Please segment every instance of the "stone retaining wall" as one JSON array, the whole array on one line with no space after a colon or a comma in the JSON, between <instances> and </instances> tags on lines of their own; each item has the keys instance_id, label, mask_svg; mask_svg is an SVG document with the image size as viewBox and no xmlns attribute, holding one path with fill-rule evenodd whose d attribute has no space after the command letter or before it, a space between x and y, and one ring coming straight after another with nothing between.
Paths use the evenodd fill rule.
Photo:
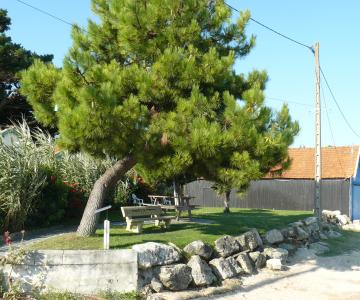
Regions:
<instances>
[{"instance_id":1,"label":"stone retaining wall","mask_svg":"<svg viewBox=\"0 0 360 300\"><path fill-rule=\"evenodd\" d=\"M100 291L109 290L121 292L129 292L137 289L138 271L137 253L129 248L124 250L53 250L29 252L22 265L16 265L11 269L11 265L6 265L3 271L6 281L10 273L12 278L17 281L19 278L25 291L30 291L35 287L45 290L51 290L68 291L86 294L95 294Z\"/></svg>"}]
</instances>

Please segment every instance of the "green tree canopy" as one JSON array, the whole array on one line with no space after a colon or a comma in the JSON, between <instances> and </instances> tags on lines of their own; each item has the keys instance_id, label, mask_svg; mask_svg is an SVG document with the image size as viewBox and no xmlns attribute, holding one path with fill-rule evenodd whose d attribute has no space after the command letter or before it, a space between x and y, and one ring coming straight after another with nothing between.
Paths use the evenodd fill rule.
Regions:
<instances>
[{"instance_id":1,"label":"green tree canopy","mask_svg":"<svg viewBox=\"0 0 360 300\"><path fill-rule=\"evenodd\" d=\"M286 159L286 149L297 129L297 124L292 122L285 108L278 116L264 105L263 91L267 78L266 72L255 71L247 75L237 74L233 68L236 59L246 56L254 45L255 37L246 38L245 28L250 16L248 11L244 12L233 22L230 9L221 1L197 0L92 0L93 11L100 17L100 22L89 21L86 31L74 26L72 33L73 44L60 71L52 65L38 61L22 75L22 93L26 95L34 108L37 119L48 125L56 126L59 130L61 146L74 151L84 151L95 156L110 155L120 160L102 176L94 187L78 231L82 235L87 235L94 231L95 218L92 212L102 204L105 193L127 169L137 164L159 178L172 177L185 172L205 176L212 173L221 174L219 167L226 168L227 164L236 169L252 170L256 176L263 170ZM54 111L56 105L59 111Z\"/></svg>"},{"instance_id":2,"label":"green tree canopy","mask_svg":"<svg viewBox=\"0 0 360 300\"><path fill-rule=\"evenodd\" d=\"M53 58L52 55L37 55L37 54L25 49L19 44L14 43L6 33L10 28L11 22L6 10L0 9L0 125L5 125L15 121L19 121L23 116L27 119L29 123L33 123L32 108L26 101L25 97L18 92L20 86L18 72L28 67L33 63L34 59L39 59L46 62L50 62Z\"/></svg>"}]
</instances>

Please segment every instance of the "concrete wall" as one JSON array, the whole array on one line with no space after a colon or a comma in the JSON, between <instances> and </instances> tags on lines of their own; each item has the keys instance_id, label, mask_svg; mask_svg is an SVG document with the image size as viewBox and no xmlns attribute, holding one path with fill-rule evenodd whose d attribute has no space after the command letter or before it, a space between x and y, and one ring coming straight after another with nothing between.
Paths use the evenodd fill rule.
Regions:
<instances>
[{"instance_id":1,"label":"concrete wall","mask_svg":"<svg viewBox=\"0 0 360 300\"><path fill-rule=\"evenodd\" d=\"M28 291L36 287L45 290L69 291L78 293L91 294L95 294L105 290L109 290L121 292L127 292L137 290L138 270L137 253L129 248L124 250L56 250L36 251L28 253L25 260L22 265L15 265L11 271L11 266L7 265L4 269L5 280L10 272L15 280L20 278L24 289Z\"/></svg>"}]
</instances>

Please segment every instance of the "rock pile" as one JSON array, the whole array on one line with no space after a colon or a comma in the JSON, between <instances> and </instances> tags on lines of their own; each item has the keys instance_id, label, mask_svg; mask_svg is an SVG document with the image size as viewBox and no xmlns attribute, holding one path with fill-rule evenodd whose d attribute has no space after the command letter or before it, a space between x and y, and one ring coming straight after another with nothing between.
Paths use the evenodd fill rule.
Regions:
<instances>
[{"instance_id":1,"label":"rock pile","mask_svg":"<svg viewBox=\"0 0 360 300\"><path fill-rule=\"evenodd\" d=\"M191 287L205 287L236 277L254 274L264 267L276 271L283 270L289 256L293 255L299 247L312 247L320 252L326 251L326 247L318 240L341 236L335 229L341 220L345 221L340 212L323 211L322 232L315 217L309 217L301 221L290 223L286 228L269 230L261 237L256 229L252 229L238 236L233 237L228 235L221 237L215 241L214 248L200 240L195 241L185 246L183 250L170 245L150 242L133 246L134 250L138 252L139 275L140 279L139 286L148 292L160 292L165 289L175 291L187 289Z\"/></svg>"},{"instance_id":2,"label":"rock pile","mask_svg":"<svg viewBox=\"0 0 360 300\"><path fill-rule=\"evenodd\" d=\"M333 211L327 210L323 210L322 213L322 218L323 222L328 224L335 225L342 228L344 226L352 223L350 218L345 214L341 214L341 211L337 210Z\"/></svg>"}]
</instances>

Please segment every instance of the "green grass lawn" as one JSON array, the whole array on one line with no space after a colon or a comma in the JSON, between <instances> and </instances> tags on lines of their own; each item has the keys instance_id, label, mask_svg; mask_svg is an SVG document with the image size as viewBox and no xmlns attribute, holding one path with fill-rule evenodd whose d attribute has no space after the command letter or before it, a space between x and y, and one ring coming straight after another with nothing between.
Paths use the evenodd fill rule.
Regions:
<instances>
[{"instance_id":1,"label":"green grass lawn","mask_svg":"<svg viewBox=\"0 0 360 300\"><path fill-rule=\"evenodd\" d=\"M125 230L125 226L112 226L111 230L110 243L110 248L128 248L135 244L152 241L161 242L171 242L182 248L190 242L200 239L211 244L219 237L226 234L233 235L238 235L246 231L250 228L257 228L261 235L270 229L283 227L290 223L312 215L312 212L302 211L281 211L257 209L239 209L233 208L230 214L224 215L221 208L202 208L192 211L195 218L211 220L213 224L185 223L176 223L176 221L167 229L159 228L152 225L145 225L143 233L141 234L130 233ZM74 233L66 234L58 237L50 238L40 242L32 244L29 248L34 250L37 249L101 249L103 241L103 230L97 230L96 235L92 237L86 238L77 237ZM121 220L120 212L114 212L109 215L110 220Z\"/></svg>"}]
</instances>

